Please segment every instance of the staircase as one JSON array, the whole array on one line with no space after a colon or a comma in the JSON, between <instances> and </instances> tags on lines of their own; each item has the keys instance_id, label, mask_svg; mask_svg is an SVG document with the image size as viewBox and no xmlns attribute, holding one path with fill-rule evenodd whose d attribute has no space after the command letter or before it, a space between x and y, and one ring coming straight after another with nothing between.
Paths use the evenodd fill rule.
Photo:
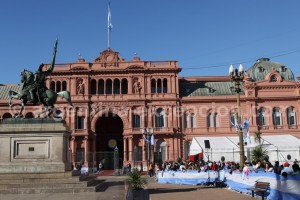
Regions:
<instances>
[{"instance_id":1,"label":"staircase","mask_svg":"<svg viewBox=\"0 0 300 200\"><path fill-rule=\"evenodd\" d=\"M71 193L94 192L101 191L105 185L104 180L98 180L94 177L83 175L81 175L79 169L78 171L55 173L39 173L17 174L0 174L0 194L30 194L53 193Z\"/></svg>"}]
</instances>

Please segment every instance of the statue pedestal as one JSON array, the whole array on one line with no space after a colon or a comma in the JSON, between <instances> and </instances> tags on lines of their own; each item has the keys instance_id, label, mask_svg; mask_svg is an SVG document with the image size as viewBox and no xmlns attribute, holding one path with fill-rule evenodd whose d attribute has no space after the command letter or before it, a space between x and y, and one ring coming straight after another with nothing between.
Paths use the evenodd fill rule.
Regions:
<instances>
[{"instance_id":1,"label":"statue pedestal","mask_svg":"<svg viewBox=\"0 0 300 200\"><path fill-rule=\"evenodd\" d=\"M13 118L8 119L4 119L3 123L0 126L0 173L44 173L63 172L71 170L70 154L69 147L69 139L70 133L68 128L62 120L31 118L33 119Z\"/></svg>"}]
</instances>

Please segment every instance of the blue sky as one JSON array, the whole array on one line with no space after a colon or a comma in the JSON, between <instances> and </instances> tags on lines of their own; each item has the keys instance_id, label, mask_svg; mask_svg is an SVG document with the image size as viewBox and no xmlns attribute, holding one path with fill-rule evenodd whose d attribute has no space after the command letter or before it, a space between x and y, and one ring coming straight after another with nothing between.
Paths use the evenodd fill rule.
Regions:
<instances>
[{"instance_id":1,"label":"blue sky","mask_svg":"<svg viewBox=\"0 0 300 200\"><path fill-rule=\"evenodd\" d=\"M269 57L273 61L280 62L291 68L295 76L300 75L300 23L299 0L159 0L111 0L111 11L113 28L111 35L111 48L119 52L125 60L131 60L135 53L143 60L155 61L166 60L177 60L182 70L179 76L205 76L228 75L229 64L234 63L237 68L241 62L247 70L259 57ZM20 83L20 71L27 69L35 71L40 63L50 63L55 39L57 36L59 40L56 63L67 63L76 61L79 53L89 62L98 57L100 52L107 48L107 10L108 0L53 0L49 1L33 0L1 0L0 15L1 33L0 42L0 62L1 68L0 83Z\"/></svg>"}]
</instances>

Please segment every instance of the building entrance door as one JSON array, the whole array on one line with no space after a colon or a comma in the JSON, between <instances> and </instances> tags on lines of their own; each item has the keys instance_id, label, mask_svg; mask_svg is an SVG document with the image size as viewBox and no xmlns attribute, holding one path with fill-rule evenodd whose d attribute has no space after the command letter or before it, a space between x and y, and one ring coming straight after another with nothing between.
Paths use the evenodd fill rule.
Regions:
<instances>
[{"instance_id":1,"label":"building entrance door","mask_svg":"<svg viewBox=\"0 0 300 200\"><path fill-rule=\"evenodd\" d=\"M119 154L118 164L119 168L123 162L123 123L121 119L118 115L111 113L105 113L97 120L96 127L95 126L96 134L96 151L99 156L96 156L96 161L98 165L101 161L104 169L113 169L115 165L114 163L114 159L112 159L111 156L107 157L99 155L110 155L108 152L114 153L117 147Z\"/></svg>"}]
</instances>

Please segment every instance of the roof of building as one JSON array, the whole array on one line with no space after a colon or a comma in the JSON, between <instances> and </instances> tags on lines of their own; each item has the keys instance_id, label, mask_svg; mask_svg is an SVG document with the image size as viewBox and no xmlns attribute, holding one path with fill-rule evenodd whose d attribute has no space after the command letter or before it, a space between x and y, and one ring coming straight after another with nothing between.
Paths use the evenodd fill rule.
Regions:
<instances>
[{"instance_id":1,"label":"roof of building","mask_svg":"<svg viewBox=\"0 0 300 200\"><path fill-rule=\"evenodd\" d=\"M236 94L234 83L230 82L218 82L198 81L194 81L192 82L184 80L180 80L179 85L180 90L179 93L181 97L186 96L190 97L193 96L211 96L232 95L236 95L237 93ZM242 90L241 94L244 94L243 88L241 88Z\"/></svg>"},{"instance_id":2,"label":"roof of building","mask_svg":"<svg viewBox=\"0 0 300 200\"><path fill-rule=\"evenodd\" d=\"M284 78L282 79L293 81L295 80L293 72L287 67L283 64L275 62L271 62L269 58L261 58L257 60L257 61L254 65L247 70L247 74L253 79L251 80L255 82L257 81L264 80L266 75L272 71L273 69L279 73Z\"/></svg>"},{"instance_id":3,"label":"roof of building","mask_svg":"<svg viewBox=\"0 0 300 200\"><path fill-rule=\"evenodd\" d=\"M16 92L20 92L22 88L23 85L21 84L15 84L1 85L0 83L0 99L7 99L9 98L8 94L9 96L9 91L11 90Z\"/></svg>"}]
</instances>

